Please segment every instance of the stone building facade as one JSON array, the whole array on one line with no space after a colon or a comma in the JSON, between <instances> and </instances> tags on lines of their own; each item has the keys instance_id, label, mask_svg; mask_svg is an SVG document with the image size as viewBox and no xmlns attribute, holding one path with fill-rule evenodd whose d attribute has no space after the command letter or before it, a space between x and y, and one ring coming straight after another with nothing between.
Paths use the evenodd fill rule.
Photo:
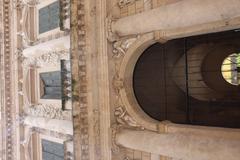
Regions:
<instances>
[{"instance_id":1,"label":"stone building facade","mask_svg":"<svg viewBox=\"0 0 240 160\"><path fill-rule=\"evenodd\" d=\"M9 1L1 1L1 23L3 30L1 30L3 43L1 41L1 71L3 82L1 85L3 92L1 92L1 113L2 117L1 122L2 127L1 134L1 159L7 160L14 159L30 160L51 159L73 159L73 138L72 115L71 92L70 48L70 2L66 0L50 0L38 1L32 0Z\"/></svg>"},{"instance_id":2,"label":"stone building facade","mask_svg":"<svg viewBox=\"0 0 240 160\"><path fill-rule=\"evenodd\" d=\"M79 82L79 86L74 88L74 93L79 93L80 99L73 102L73 115L75 158L83 160L92 160L101 159L108 160L113 159L130 160L189 159L238 159L239 141L239 128L232 129L225 127L190 125L192 124L180 124L168 121L159 121L151 118L148 114L144 113L137 100L134 92L133 79L136 64L138 59L147 48L156 43L164 44L172 40L181 38L225 31L231 30L239 28L239 14L236 7L240 2L236 0L230 1L214 1L206 0L202 1L194 0L110 0L95 1L93 0L73 0L71 9L72 13L71 22L72 22L71 35L72 67L73 79Z\"/></svg>"},{"instance_id":3,"label":"stone building facade","mask_svg":"<svg viewBox=\"0 0 240 160\"><path fill-rule=\"evenodd\" d=\"M239 34L240 20L239 0L136 0L40 0L19 0L15 1L3 0L0 8L1 66L1 160L32 160L51 159L48 152L62 159L91 160L210 160L214 159L223 160L238 160L240 156L240 132L239 127L240 109L236 107L228 112L229 118L227 122L217 123L223 119L209 118L214 111L210 109L209 115L201 118L205 118L206 123L197 124L192 122L188 123L192 115L189 110L189 105L192 97L206 104L206 109L211 104L239 105L239 85L233 86L226 84L222 85L218 80L216 88L227 88L223 90L214 90L210 82L205 81L209 75L203 73L204 69L209 71L208 63L213 64L220 58L213 58L208 62L206 52L218 52L213 49L209 51L211 44L209 34L231 32L231 38ZM171 112L173 119L166 117L154 118L154 116L147 113L137 96L135 85L136 66L139 64L139 60L152 45L157 44L164 46L163 51L170 42L182 42L186 46L189 37L207 35L208 38L196 38L197 47L190 49L180 46L184 53L172 67L171 73L181 75L182 71L187 76L182 79L174 79L174 86L184 93L184 107L188 107L179 114ZM198 65L196 71L188 64L181 70L182 64L192 58L196 58ZM225 50L230 53L240 54L238 42L232 50ZM187 72L196 72L200 72L193 76ZM49 151L48 148L57 148L57 151ZM207 44L198 43L209 39ZM193 83L195 76L199 80ZM225 114L226 110L217 114ZM183 122L182 114L186 115ZM222 57L220 52L216 57ZM167 72L164 67L161 72ZM64 154L56 152L63 150ZM143 88L147 92L150 88ZM181 107L183 103L176 103ZM223 58L229 56L224 54ZM147 94L142 96L147 98ZM171 101L179 102L175 99Z\"/></svg>"}]
</instances>

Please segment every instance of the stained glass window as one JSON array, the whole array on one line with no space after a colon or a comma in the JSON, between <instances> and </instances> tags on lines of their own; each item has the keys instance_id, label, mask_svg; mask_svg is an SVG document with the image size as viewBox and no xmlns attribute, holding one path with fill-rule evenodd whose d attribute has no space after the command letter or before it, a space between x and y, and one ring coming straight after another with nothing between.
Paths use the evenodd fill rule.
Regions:
<instances>
[{"instance_id":1,"label":"stained glass window","mask_svg":"<svg viewBox=\"0 0 240 160\"><path fill-rule=\"evenodd\" d=\"M222 65L222 74L225 80L230 83L234 85L240 85L240 53L236 53L232 54L225 59Z\"/></svg>"}]
</instances>

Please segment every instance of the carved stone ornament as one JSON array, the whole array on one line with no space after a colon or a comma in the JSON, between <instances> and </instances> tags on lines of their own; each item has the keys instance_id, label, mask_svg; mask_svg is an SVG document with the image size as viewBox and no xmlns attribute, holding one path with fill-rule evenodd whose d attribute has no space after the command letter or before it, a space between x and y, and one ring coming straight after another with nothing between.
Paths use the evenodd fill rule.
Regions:
<instances>
[{"instance_id":1,"label":"carved stone ornament","mask_svg":"<svg viewBox=\"0 0 240 160\"><path fill-rule=\"evenodd\" d=\"M23 54L22 50L23 51L21 48L17 48L16 52L15 53L16 56L21 62L25 60L26 58Z\"/></svg>"},{"instance_id":2,"label":"carved stone ornament","mask_svg":"<svg viewBox=\"0 0 240 160\"><path fill-rule=\"evenodd\" d=\"M18 113L20 114L16 116L16 122L21 125L24 125L24 121L26 116L24 112L22 113Z\"/></svg>"},{"instance_id":3,"label":"carved stone ornament","mask_svg":"<svg viewBox=\"0 0 240 160\"><path fill-rule=\"evenodd\" d=\"M119 39L119 36L115 33L114 33L112 29L112 23L113 25L114 21L117 21L111 16L110 16L106 18L106 22L107 30L106 29L107 33L107 37L108 41L113 42Z\"/></svg>"},{"instance_id":4,"label":"carved stone ornament","mask_svg":"<svg viewBox=\"0 0 240 160\"><path fill-rule=\"evenodd\" d=\"M33 65L38 67L42 67L48 65L58 65L60 64L60 60L63 59L68 59L69 53L69 51L67 50L63 50L61 51L54 51L49 53L45 53L42 55L38 57L32 57L25 59L24 58L23 64L24 66Z\"/></svg>"},{"instance_id":5,"label":"carved stone ornament","mask_svg":"<svg viewBox=\"0 0 240 160\"><path fill-rule=\"evenodd\" d=\"M71 112L69 111L64 111L60 108L56 106L49 104L37 104L39 105L35 105L28 107L25 111L25 113L28 115L34 116L47 118L52 119L69 120L71 120Z\"/></svg>"},{"instance_id":6,"label":"carved stone ornament","mask_svg":"<svg viewBox=\"0 0 240 160\"><path fill-rule=\"evenodd\" d=\"M118 5L121 9L122 8L128 5L135 3L135 2L139 0L119 0Z\"/></svg>"},{"instance_id":7,"label":"carved stone ornament","mask_svg":"<svg viewBox=\"0 0 240 160\"><path fill-rule=\"evenodd\" d=\"M26 32L22 31L20 32L18 32L17 35L21 37L22 41L23 48L28 48L29 47L29 43L30 41L28 37Z\"/></svg>"},{"instance_id":8,"label":"carved stone ornament","mask_svg":"<svg viewBox=\"0 0 240 160\"><path fill-rule=\"evenodd\" d=\"M126 52L134 42L138 39L139 39L140 36L138 34L138 36L130 38L125 38L120 40L113 43L113 51L114 57L119 58L120 56L124 56L126 53Z\"/></svg>"},{"instance_id":9,"label":"carved stone ornament","mask_svg":"<svg viewBox=\"0 0 240 160\"><path fill-rule=\"evenodd\" d=\"M130 158L126 156L126 158L125 156L123 160L130 160Z\"/></svg>"},{"instance_id":10,"label":"carved stone ornament","mask_svg":"<svg viewBox=\"0 0 240 160\"><path fill-rule=\"evenodd\" d=\"M117 132L118 134L122 127L126 128L127 127L143 130L144 130L144 127L143 127L139 124L129 115L124 107L120 106L116 108L115 109L114 114L116 118L117 123L113 124L111 128L112 132L112 152L117 154L118 153L120 152L120 148L116 143L116 138Z\"/></svg>"},{"instance_id":11,"label":"carved stone ornament","mask_svg":"<svg viewBox=\"0 0 240 160\"><path fill-rule=\"evenodd\" d=\"M116 118L116 120L119 125L131 127L143 129L145 129L140 125L129 115L124 107L120 106L119 107L115 108L115 110L114 114Z\"/></svg>"},{"instance_id":12,"label":"carved stone ornament","mask_svg":"<svg viewBox=\"0 0 240 160\"><path fill-rule=\"evenodd\" d=\"M111 148L112 152L116 154L119 153L120 149L118 145L116 143L116 136L119 131L121 126L120 126L116 124L114 124L111 128L112 133L112 137L110 138L112 138L111 143L112 141L112 145Z\"/></svg>"},{"instance_id":13,"label":"carved stone ornament","mask_svg":"<svg viewBox=\"0 0 240 160\"><path fill-rule=\"evenodd\" d=\"M17 0L19 1L14 1L14 5L16 9L20 9L24 7L24 6L33 7L37 5L38 3L39 5L39 0Z\"/></svg>"},{"instance_id":14,"label":"carved stone ornament","mask_svg":"<svg viewBox=\"0 0 240 160\"><path fill-rule=\"evenodd\" d=\"M29 149L29 143L34 132L32 128L29 128L25 130L29 130L27 132L27 135L25 135L25 138L21 140L20 141L20 145L22 145L24 149L24 156L26 160L31 160L31 153Z\"/></svg>"},{"instance_id":15,"label":"carved stone ornament","mask_svg":"<svg viewBox=\"0 0 240 160\"><path fill-rule=\"evenodd\" d=\"M112 152L114 153L118 153L120 152L120 148L119 147L116 143L116 136L118 132L119 132L122 127L125 127L139 129L144 130L144 127L143 127L136 122L127 112L125 108L122 106L120 106L115 108L114 114L116 118L117 123L113 124L111 128L112 134Z\"/></svg>"},{"instance_id":16,"label":"carved stone ornament","mask_svg":"<svg viewBox=\"0 0 240 160\"><path fill-rule=\"evenodd\" d=\"M119 94L120 90L123 88L124 84L123 79L120 78L118 74L116 74L113 78L113 89L114 89L116 94Z\"/></svg>"}]
</instances>

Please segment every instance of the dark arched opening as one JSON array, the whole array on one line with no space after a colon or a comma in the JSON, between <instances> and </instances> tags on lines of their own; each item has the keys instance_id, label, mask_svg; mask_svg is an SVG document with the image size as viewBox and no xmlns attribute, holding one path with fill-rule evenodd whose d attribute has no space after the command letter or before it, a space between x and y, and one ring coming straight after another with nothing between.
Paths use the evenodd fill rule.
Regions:
<instances>
[{"instance_id":1,"label":"dark arched opening","mask_svg":"<svg viewBox=\"0 0 240 160\"><path fill-rule=\"evenodd\" d=\"M240 32L234 31L228 31L219 33L190 37L173 40L164 44L156 43L145 50L138 60L134 70L133 81L133 87L136 98L140 106L144 112L154 119L161 121L164 120L169 120L176 123L211 126L238 128L240 128L240 88L236 85L232 85L226 81L222 75L222 65L225 58L233 53L240 53Z\"/></svg>"}]
</instances>

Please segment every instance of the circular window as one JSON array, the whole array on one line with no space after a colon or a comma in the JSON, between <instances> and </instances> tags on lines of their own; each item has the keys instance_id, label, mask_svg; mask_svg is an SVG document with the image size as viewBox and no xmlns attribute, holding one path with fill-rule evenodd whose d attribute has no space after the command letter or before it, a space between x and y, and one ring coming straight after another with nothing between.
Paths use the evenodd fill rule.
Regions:
<instances>
[{"instance_id":1,"label":"circular window","mask_svg":"<svg viewBox=\"0 0 240 160\"><path fill-rule=\"evenodd\" d=\"M222 74L225 80L229 83L233 85L240 85L240 53L236 53L229 55L223 62L221 69Z\"/></svg>"}]
</instances>

